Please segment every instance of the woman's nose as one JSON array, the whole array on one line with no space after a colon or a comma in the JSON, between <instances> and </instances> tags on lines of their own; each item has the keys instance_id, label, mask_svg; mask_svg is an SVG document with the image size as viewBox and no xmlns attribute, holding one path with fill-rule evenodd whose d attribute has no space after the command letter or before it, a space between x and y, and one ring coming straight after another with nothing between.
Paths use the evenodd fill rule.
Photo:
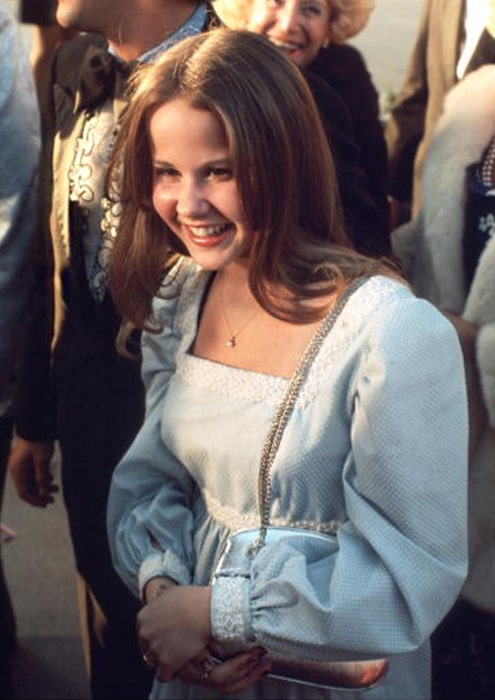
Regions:
<instances>
[{"instance_id":1,"label":"woman's nose","mask_svg":"<svg viewBox=\"0 0 495 700\"><path fill-rule=\"evenodd\" d=\"M299 20L299 0L288 0L279 8L277 22L282 31L290 32L296 28Z\"/></svg>"},{"instance_id":2,"label":"woman's nose","mask_svg":"<svg viewBox=\"0 0 495 700\"><path fill-rule=\"evenodd\" d=\"M177 214L183 218L196 218L206 213L209 208L209 203L205 195L204 188L199 184L192 181L184 180L181 185L177 200Z\"/></svg>"}]
</instances>

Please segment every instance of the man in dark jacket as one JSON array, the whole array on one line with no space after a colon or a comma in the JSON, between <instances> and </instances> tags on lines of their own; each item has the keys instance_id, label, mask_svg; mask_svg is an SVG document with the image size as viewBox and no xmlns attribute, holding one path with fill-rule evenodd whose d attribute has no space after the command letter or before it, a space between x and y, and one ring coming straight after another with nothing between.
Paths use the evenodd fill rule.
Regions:
<instances>
[{"instance_id":1,"label":"man in dark jacket","mask_svg":"<svg viewBox=\"0 0 495 700\"><path fill-rule=\"evenodd\" d=\"M112 568L105 527L107 495L112 472L142 423L144 402L138 357L128 345L118 352L115 339L125 325L114 307L106 288L107 265L118 220L115 210L105 204L105 171L125 102L124 89L135 64L150 61L184 37L206 30L218 21L208 3L185 0L58 0L57 21L63 27L85 33L61 45L55 56L43 115L42 200L36 252L36 295L29 325L27 350L21 374L20 416L16 426L17 434L9 464L19 495L33 506L44 507L52 501L54 488L50 468L53 440L58 439L61 448L63 489L77 569L81 620L92 693L95 699L147 698L152 679L137 649L134 620L140 603L126 589Z\"/></svg>"}]
</instances>

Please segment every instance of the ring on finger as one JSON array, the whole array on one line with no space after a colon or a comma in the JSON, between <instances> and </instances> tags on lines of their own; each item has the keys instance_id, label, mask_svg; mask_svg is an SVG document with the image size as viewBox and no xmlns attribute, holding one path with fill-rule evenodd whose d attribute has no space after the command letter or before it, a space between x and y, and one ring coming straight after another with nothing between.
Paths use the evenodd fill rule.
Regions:
<instances>
[{"instance_id":1,"label":"ring on finger","mask_svg":"<svg viewBox=\"0 0 495 700\"><path fill-rule=\"evenodd\" d=\"M211 672L215 665L214 661L211 657L207 657L199 661L195 664L197 671L197 680L201 682L205 682L208 678Z\"/></svg>"},{"instance_id":2,"label":"ring on finger","mask_svg":"<svg viewBox=\"0 0 495 700\"><path fill-rule=\"evenodd\" d=\"M142 658L147 667L153 668L156 666L155 665L150 658L147 651L142 654Z\"/></svg>"}]
</instances>

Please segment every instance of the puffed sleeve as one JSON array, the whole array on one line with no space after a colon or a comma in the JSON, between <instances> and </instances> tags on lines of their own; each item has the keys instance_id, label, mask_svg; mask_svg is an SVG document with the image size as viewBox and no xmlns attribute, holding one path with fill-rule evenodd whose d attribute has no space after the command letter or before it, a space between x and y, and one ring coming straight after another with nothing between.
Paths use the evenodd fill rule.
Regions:
<instances>
[{"instance_id":1,"label":"puffed sleeve","mask_svg":"<svg viewBox=\"0 0 495 700\"><path fill-rule=\"evenodd\" d=\"M178 297L173 295L173 288L170 284L165 298L154 301L154 316L163 328L159 334L143 333L142 341L143 363L142 374L146 389L146 415L144 423L130 448L115 470L109 496L107 519L110 547L115 568L126 584L136 595L140 595L147 581L158 575L168 576L181 584L190 583L194 557L191 534L193 525L191 510L195 495L195 486L186 470L167 449L161 438L162 401L167 391L169 381L174 369L179 337L175 320Z\"/></svg>"},{"instance_id":2,"label":"puffed sleeve","mask_svg":"<svg viewBox=\"0 0 495 700\"><path fill-rule=\"evenodd\" d=\"M353 369L341 385L337 380L328 391L345 391L350 448L340 466L346 516L327 555L316 557L298 541L287 540L263 547L248 569L216 578L212 591L212 629L216 640L234 647L252 642L282 653L317 659L340 659L373 658L408 652L420 647L453 604L466 574L467 413L462 357L454 327L430 304L408 295L381 305L366 322L359 347L341 362L353 362ZM344 418L332 414L321 421L320 440L331 440L332 424ZM322 417L312 414L307 420L314 427ZM303 421L300 413L290 420Z\"/></svg>"}]
</instances>

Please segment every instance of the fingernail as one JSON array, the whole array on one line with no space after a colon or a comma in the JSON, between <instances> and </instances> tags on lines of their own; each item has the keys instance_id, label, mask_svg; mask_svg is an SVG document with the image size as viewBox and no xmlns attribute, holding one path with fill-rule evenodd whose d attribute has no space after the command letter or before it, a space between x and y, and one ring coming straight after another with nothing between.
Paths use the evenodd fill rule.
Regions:
<instances>
[{"instance_id":1,"label":"fingernail","mask_svg":"<svg viewBox=\"0 0 495 700\"><path fill-rule=\"evenodd\" d=\"M250 657L249 662L250 669L251 668L253 668L257 666L261 663L263 663L263 657L265 654L265 652L259 656L254 656Z\"/></svg>"},{"instance_id":2,"label":"fingernail","mask_svg":"<svg viewBox=\"0 0 495 700\"><path fill-rule=\"evenodd\" d=\"M252 651L251 658L253 660L258 661L266 655L266 651L263 647L259 647L256 649Z\"/></svg>"},{"instance_id":3,"label":"fingernail","mask_svg":"<svg viewBox=\"0 0 495 700\"><path fill-rule=\"evenodd\" d=\"M270 673L272 669L272 665L270 661L262 660L254 663L250 666L250 671L252 672L254 671L259 672L259 675Z\"/></svg>"}]
</instances>

